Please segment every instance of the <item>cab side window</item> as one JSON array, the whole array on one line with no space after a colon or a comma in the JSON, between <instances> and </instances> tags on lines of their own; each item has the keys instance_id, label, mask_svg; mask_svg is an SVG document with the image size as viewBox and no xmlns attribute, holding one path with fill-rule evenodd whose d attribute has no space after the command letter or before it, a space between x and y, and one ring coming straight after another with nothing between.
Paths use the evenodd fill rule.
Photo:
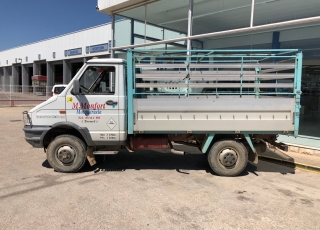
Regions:
<instances>
[{"instance_id":1,"label":"cab side window","mask_svg":"<svg viewBox=\"0 0 320 230\"><path fill-rule=\"evenodd\" d=\"M54 88L54 92L55 94L59 94L66 88L64 86L58 86L60 87L56 87Z\"/></svg>"},{"instance_id":2,"label":"cab side window","mask_svg":"<svg viewBox=\"0 0 320 230\"><path fill-rule=\"evenodd\" d=\"M95 67L91 66L86 69L84 73L81 77L79 81L80 89L80 93L87 94L106 94L111 95L115 94L115 67L113 66L97 66Z\"/></svg>"}]
</instances>

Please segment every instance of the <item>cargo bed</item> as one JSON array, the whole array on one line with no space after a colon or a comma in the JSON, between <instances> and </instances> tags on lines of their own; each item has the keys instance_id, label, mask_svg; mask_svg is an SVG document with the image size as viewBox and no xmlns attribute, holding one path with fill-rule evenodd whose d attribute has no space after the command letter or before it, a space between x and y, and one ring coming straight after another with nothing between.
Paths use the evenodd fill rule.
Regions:
<instances>
[{"instance_id":1,"label":"cargo bed","mask_svg":"<svg viewBox=\"0 0 320 230\"><path fill-rule=\"evenodd\" d=\"M193 51L187 54L187 52L153 51L145 52L129 51L127 60L128 68L128 77L127 81L128 89L128 134L141 133L237 133L262 134L298 134L300 101L302 54L297 50L219 50L217 51Z\"/></svg>"}]
</instances>

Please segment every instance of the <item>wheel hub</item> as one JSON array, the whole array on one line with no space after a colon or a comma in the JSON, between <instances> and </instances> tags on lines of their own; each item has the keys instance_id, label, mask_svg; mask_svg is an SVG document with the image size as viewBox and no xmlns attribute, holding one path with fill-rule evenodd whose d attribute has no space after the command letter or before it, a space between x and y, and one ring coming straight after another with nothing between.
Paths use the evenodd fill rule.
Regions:
<instances>
[{"instance_id":1,"label":"wheel hub","mask_svg":"<svg viewBox=\"0 0 320 230\"><path fill-rule=\"evenodd\" d=\"M62 163L67 164L73 162L75 158L75 152L71 147L67 146L64 146L60 148L59 149L57 153L57 157Z\"/></svg>"},{"instance_id":2,"label":"wheel hub","mask_svg":"<svg viewBox=\"0 0 320 230\"><path fill-rule=\"evenodd\" d=\"M224 150L220 152L219 157L219 161L220 159L221 164L227 167L233 166L237 161L238 155L237 157L237 153L234 150L230 149L224 149Z\"/></svg>"}]
</instances>

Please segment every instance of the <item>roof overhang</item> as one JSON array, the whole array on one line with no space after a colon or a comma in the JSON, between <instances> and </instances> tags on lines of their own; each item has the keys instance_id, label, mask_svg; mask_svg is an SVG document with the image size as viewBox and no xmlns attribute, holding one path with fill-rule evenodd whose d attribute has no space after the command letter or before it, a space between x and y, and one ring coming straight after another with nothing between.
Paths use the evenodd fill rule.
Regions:
<instances>
[{"instance_id":1,"label":"roof overhang","mask_svg":"<svg viewBox=\"0 0 320 230\"><path fill-rule=\"evenodd\" d=\"M159 1L157 0L112 0L114 1L106 0L98 0L98 11L104 13L111 15L113 14L117 14L121 12L125 11L154 2Z\"/></svg>"}]
</instances>

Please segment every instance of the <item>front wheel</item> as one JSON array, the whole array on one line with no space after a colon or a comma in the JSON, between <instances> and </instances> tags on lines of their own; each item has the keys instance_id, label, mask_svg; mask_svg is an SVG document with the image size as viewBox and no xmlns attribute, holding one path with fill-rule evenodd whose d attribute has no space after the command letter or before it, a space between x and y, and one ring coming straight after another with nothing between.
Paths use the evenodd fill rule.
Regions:
<instances>
[{"instance_id":1,"label":"front wheel","mask_svg":"<svg viewBox=\"0 0 320 230\"><path fill-rule=\"evenodd\" d=\"M236 176L244 170L247 165L248 159L248 154L247 150L243 144L234 140L223 140L215 143L210 150L208 156L208 161L211 168L214 172L221 176L229 176L227 177Z\"/></svg>"},{"instance_id":2,"label":"front wheel","mask_svg":"<svg viewBox=\"0 0 320 230\"><path fill-rule=\"evenodd\" d=\"M70 135L62 135L55 138L49 145L47 149L47 159L52 168L59 172L76 172L82 168L85 163L86 159L86 149L85 145L82 140L74 136Z\"/></svg>"}]
</instances>

